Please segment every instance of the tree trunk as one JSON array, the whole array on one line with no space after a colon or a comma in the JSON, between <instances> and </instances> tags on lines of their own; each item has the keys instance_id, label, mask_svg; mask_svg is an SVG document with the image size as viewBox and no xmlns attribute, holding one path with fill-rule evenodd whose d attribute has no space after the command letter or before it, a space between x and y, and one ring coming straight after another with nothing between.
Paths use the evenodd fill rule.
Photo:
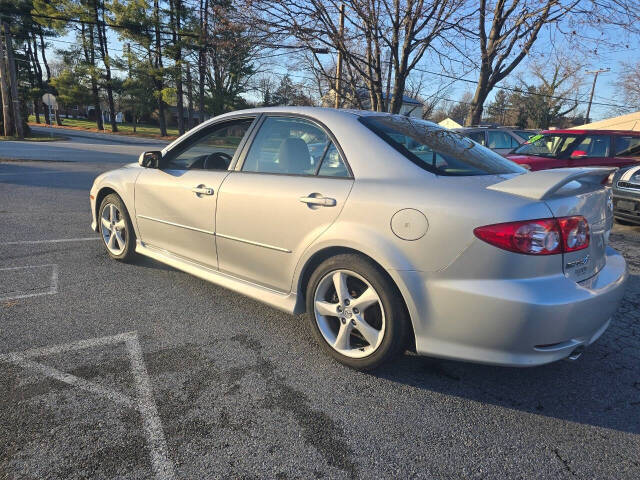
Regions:
<instances>
[{"instance_id":1,"label":"tree trunk","mask_svg":"<svg viewBox=\"0 0 640 480\"><path fill-rule=\"evenodd\" d=\"M44 64L47 75L47 83L51 82L50 81L51 75L50 68L47 61L45 53L45 48L42 30L42 28L40 25L39 29L39 33L41 52L42 59Z\"/></svg>"},{"instance_id":2,"label":"tree trunk","mask_svg":"<svg viewBox=\"0 0 640 480\"><path fill-rule=\"evenodd\" d=\"M162 97L163 83L162 77L163 75L163 68L161 46L160 28L159 7L159 0L154 0L154 11L155 33L155 38L156 56L155 65L156 71L154 76L156 89L158 96L159 124L161 136L167 136L166 120L165 115L165 103Z\"/></svg>"},{"instance_id":3,"label":"tree trunk","mask_svg":"<svg viewBox=\"0 0 640 480\"><path fill-rule=\"evenodd\" d=\"M14 127L18 138L24 138L24 128L22 120L22 115L20 102L18 94L16 69L11 35L9 27L7 23L3 21L3 26L8 69L9 77L11 83L10 87L12 100L13 110Z\"/></svg>"},{"instance_id":4,"label":"tree trunk","mask_svg":"<svg viewBox=\"0 0 640 480\"><path fill-rule=\"evenodd\" d=\"M89 33L88 31L89 38L87 42L85 38L85 24L81 23L81 34L83 41L83 49L86 63L95 68L95 45L93 31L93 24L88 25ZM104 128L100 103L98 86L96 77L92 71L90 77L93 105L94 103L94 110L96 117L97 130L104 130ZM86 44L90 48L87 50Z\"/></svg>"},{"instance_id":5,"label":"tree trunk","mask_svg":"<svg viewBox=\"0 0 640 480\"><path fill-rule=\"evenodd\" d=\"M55 117L56 123L58 126L62 126L63 124L59 114L59 109L56 109L55 112Z\"/></svg>"},{"instance_id":6,"label":"tree trunk","mask_svg":"<svg viewBox=\"0 0 640 480\"><path fill-rule=\"evenodd\" d=\"M182 57L181 40L179 32L181 27L181 16L182 6L180 0L170 0L170 14L171 18L170 23L172 31L172 37L174 45L176 49L174 58L175 66L175 76L177 103L176 105L178 130L180 135L184 133L185 129L184 120L184 113L182 71Z\"/></svg>"},{"instance_id":7,"label":"tree trunk","mask_svg":"<svg viewBox=\"0 0 640 480\"><path fill-rule=\"evenodd\" d=\"M44 119L45 119L45 123L50 126L51 124L51 114L49 106L46 104L41 100L40 101L42 102Z\"/></svg>"},{"instance_id":8,"label":"tree trunk","mask_svg":"<svg viewBox=\"0 0 640 480\"><path fill-rule=\"evenodd\" d=\"M101 2L100 7L102 10L103 16L102 20L100 19L98 2L103 0L93 0L94 18L96 22L97 32L101 57L105 68L105 86L107 91L107 95L109 110L109 116L112 132L116 132L118 131L113 93L112 79L106 34L106 29L104 19L104 6Z\"/></svg>"},{"instance_id":9,"label":"tree trunk","mask_svg":"<svg viewBox=\"0 0 640 480\"><path fill-rule=\"evenodd\" d=\"M199 123L202 123L205 119L205 87L206 77L206 48L207 36L208 14L208 0L201 0L201 26L202 34L201 43L199 51L198 63L199 73Z\"/></svg>"},{"instance_id":10,"label":"tree trunk","mask_svg":"<svg viewBox=\"0 0 640 480\"><path fill-rule=\"evenodd\" d=\"M11 99L8 81L8 71L5 60L4 36L0 40L0 86L2 102L3 122L5 136L12 136L14 131L11 114Z\"/></svg>"},{"instance_id":11,"label":"tree trunk","mask_svg":"<svg viewBox=\"0 0 640 480\"><path fill-rule=\"evenodd\" d=\"M40 124L40 106L39 101L35 100L33 101L34 109L35 120L37 124Z\"/></svg>"},{"instance_id":12,"label":"tree trunk","mask_svg":"<svg viewBox=\"0 0 640 480\"><path fill-rule=\"evenodd\" d=\"M488 87L482 88L480 83L479 83L470 106L469 112L465 121L465 126L470 126L482 124L483 106L485 101L488 95L489 91Z\"/></svg>"},{"instance_id":13,"label":"tree trunk","mask_svg":"<svg viewBox=\"0 0 640 480\"><path fill-rule=\"evenodd\" d=\"M190 130L193 126L193 103L192 86L192 82L190 69L190 65L187 63L186 78L187 93L188 107L188 111L187 128Z\"/></svg>"}]
</instances>

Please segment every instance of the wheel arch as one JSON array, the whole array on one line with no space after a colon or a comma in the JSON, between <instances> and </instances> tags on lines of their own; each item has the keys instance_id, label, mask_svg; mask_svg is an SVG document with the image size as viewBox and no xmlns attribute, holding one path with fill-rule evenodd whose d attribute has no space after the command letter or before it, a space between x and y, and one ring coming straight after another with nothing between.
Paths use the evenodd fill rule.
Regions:
<instances>
[{"instance_id":1,"label":"wheel arch","mask_svg":"<svg viewBox=\"0 0 640 480\"><path fill-rule=\"evenodd\" d=\"M415 352L415 335L413 322L406 296L408 293L405 289L400 287L400 279L387 269L382 266L375 258L355 248L343 246L327 246L313 253L304 263L296 280L296 287L297 299L295 309L295 313L306 313L306 289L311 276L315 270L324 260L340 254L354 254L362 256L374 264L385 277L389 280L396 290L396 294L401 298L405 313L411 324L409 331L410 336L409 343L409 348Z\"/></svg>"},{"instance_id":2,"label":"wheel arch","mask_svg":"<svg viewBox=\"0 0 640 480\"><path fill-rule=\"evenodd\" d=\"M104 198L108 195L114 193L120 196L116 190L109 186L104 186L99 189L96 195L95 210L94 215L95 213L95 218L99 220L99 212L100 206Z\"/></svg>"}]
</instances>

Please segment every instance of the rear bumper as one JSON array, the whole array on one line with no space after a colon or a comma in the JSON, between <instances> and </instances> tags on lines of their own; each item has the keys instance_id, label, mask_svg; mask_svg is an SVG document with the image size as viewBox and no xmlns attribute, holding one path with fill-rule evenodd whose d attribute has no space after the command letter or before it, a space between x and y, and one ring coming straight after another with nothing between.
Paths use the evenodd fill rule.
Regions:
<instances>
[{"instance_id":1,"label":"rear bumper","mask_svg":"<svg viewBox=\"0 0 640 480\"><path fill-rule=\"evenodd\" d=\"M430 278L429 274L421 272L395 272L401 277L411 299L409 307L414 327L417 352L421 354L476 362L509 366L533 366L552 362L569 356L576 348L593 343L607 328L623 296L627 273L625 259L609 246L606 252L606 265L597 275L579 284L561 275L523 280L475 280Z\"/></svg>"}]
</instances>

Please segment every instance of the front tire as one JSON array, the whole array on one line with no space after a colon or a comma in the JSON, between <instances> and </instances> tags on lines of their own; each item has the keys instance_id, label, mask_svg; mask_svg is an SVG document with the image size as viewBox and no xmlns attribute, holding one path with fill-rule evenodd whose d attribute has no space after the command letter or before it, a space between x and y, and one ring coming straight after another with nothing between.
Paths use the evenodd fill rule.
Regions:
<instances>
[{"instance_id":1,"label":"front tire","mask_svg":"<svg viewBox=\"0 0 640 480\"><path fill-rule=\"evenodd\" d=\"M332 357L349 367L359 370L371 370L392 359L406 349L409 323L400 294L391 280L378 266L364 256L353 254L342 254L330 258L321 263L312 274L307 287L306 298L307 310L312 329L319 342Z\"/></svg>"},{"instance_id":2,"label":"front tire","mask_svg":"<svg viewBox=\"0 0 640 480\"><path fill-rule=\"evenodd\" d=\"M135 246L136 242L135 233L127 210L121 198L117 194L113 193L106 196L102 201L100 205L98 218L99 224L99 228L106 250L110 257L116 260L127 262L132 261L135 256Z\"/></svg>"}]
</instances>

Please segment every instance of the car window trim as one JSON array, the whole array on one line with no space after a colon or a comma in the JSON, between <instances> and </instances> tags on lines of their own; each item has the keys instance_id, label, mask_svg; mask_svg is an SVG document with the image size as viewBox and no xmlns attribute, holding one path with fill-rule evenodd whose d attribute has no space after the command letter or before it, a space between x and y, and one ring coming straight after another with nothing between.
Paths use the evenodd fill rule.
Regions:
<instances>
[{"instance_id":1,"label":"car window trim","mask_svg":"<svg viewBox=\"0 0 640 480\"><path fill-rule=\"evenodd\" d=\"M182 171L200 170L209 171L202 169L176 168L168 168L165 166L170 160L170 155L175 152L186 144L187 149L208 134L217 127L227 123L231 123L245 119L251 119L253 120L249 127L243 136L236 150L227 170L215 170L218 171L232 171L239 155L255 125L259 115L251 114L241 114L223 118L205 125L193 132L189 134L181 141L171 145L169 149L163 154L163 166L161 170ZM186 150L182 150L181 153Z\"/></svg>"},{"instance_id":2,"label":"car window trim","mask_svg":"<svg viewBox=\"0 0 640 480\"><path fill-rule=\"evenodd\" d=\"M296 113L278 112L260 113L259 119L255 124L250 137L244 145L243 150L236 163L234 170L243 173L251 173L290 176L330 178L339 178L354 179L353 172L340 145L332 131L322 122L308 115ZM266 119L273 117L283 117L306 120L311 122L324 131L327 136L336 147L342 161L346 167L348 172L348 176L343 177L321 176L316 174L310 175L293 174L273 172L250 172L242 170L247 156L252 146L259 131Z\"/></svg>"}]
</instances>

